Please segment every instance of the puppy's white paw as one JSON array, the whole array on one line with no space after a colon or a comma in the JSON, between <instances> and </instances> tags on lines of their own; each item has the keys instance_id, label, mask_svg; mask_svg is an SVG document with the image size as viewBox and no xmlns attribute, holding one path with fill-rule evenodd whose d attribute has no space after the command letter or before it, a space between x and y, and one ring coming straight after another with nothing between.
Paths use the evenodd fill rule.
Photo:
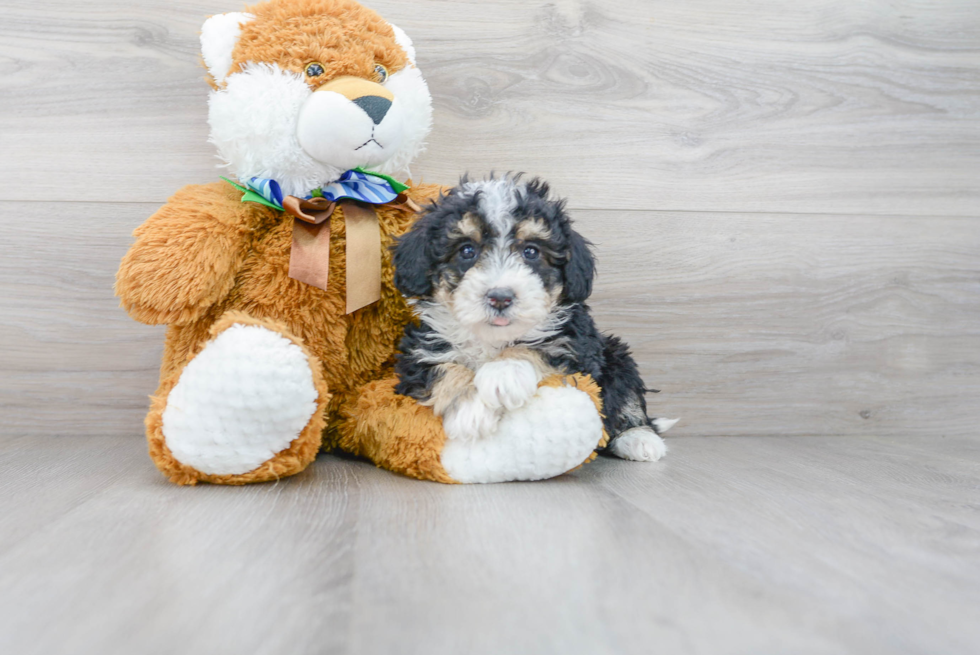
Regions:
<instances>
[{"instance_id":1,"label":"puppy's white paw","mask_svg":"<svg viewBox=\"0 0 980 655\"><path fill-rule=\"evenodd\" d=\"M522 406L535 394L540 377L532 364L526 360L516 359L504 359L483 364L477 371L474 380L479 396L487 406L497 408L502 407L508 410L512 410Z\"/></svg>"},{"instance_id":2,"label":"puppy's white paw","mask_svg":"<svg viewBox=\"0 0 980 655\"><path fill-rule=\"evenodd\" d=\"M609 447L610 452L621 458L634 461L657 461L666 454L666 445L661 437L652 429L648 427L635 427L624 432L614 439Z\"/></svg>"},{"instance_id":3,"label":"puppy's white paw","mask_svg":"<svg viewBox=\"0 0 980 655\"><path fill-rule=\"evenodd\" d=\"M447 438L458 440L474 440L491 434L496 428L500 418L499 412L496 408L488 407L476 393L469 398L460 400L447 410L443 418L443 425Z\"/></svg>"}]
</instances>

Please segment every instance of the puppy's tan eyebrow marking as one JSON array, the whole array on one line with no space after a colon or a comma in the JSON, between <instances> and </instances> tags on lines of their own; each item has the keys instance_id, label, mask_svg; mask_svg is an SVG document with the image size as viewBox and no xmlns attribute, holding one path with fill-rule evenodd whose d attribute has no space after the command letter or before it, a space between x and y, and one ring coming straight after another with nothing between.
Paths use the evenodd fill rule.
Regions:
<instances>
[{"instance_id":1,"label":"puppy's tan eyebrow marking","mask_svg":"<svg viewBox=\"0 0 980 655\"><path fill-rule=\"evenodd\" d=\"M466 214L461 220L456 223L451 232L451 236L468 238L478 243L482 241L482 222L479 217L473 214Z\"/></svg>"},{"instance_id":2,"label":"puppy's tan eyebrow marking","mask_svg":"<svg viewBox=\"0 0 980 655\"><path fill-rule=\"evenodd\" d=\"M550 239L552 235L551 231L543 220L539 218L526 219L519 223L516 229L516 238L521 241L525 241L537 239L542 240L546 240Z\"/></svg>"},{"instance_id":3,"label":"puppy's tan eyebrow marking","mask_svg":"<svg viewBox=\"0 0 980 655\"><path fill-rule=\"evenodd\" d=\"M483 240L483 223L478 215L472 214L466 214L455 226L454 224L451 235L455 237L465 237L478 243Z\"/></svg>"}]
</instances>

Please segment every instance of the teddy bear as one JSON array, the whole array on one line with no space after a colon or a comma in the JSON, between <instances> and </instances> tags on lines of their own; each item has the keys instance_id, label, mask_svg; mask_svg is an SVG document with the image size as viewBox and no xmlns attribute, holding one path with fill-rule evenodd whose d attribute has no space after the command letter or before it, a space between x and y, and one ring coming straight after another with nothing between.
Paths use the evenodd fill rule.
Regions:
<instances>
[{"instance_id":1,"label":"teddy bear","mask_svg":"<svg viewBox=\"0 0 980 655\"><path fill-rule=\"evenodd\" d=\"M121 263L114 288L125 310L139 322L168 325L159 379L145 423L151 459L172 482L188 486L201 482L237 485L278 479L304 471L320 450L340 449L407 476L447 483L538 479L561 474L591 458L603 439L599 388L586 376L556 376L542 381L539 397L501 423L497 434L477 442L448 443L440 421L429 408L395 392L394 362L397 345L413 311L393 283L392 246L414 221L419 207L440 195L441 186L412 183L408 166L422 150L433 119L431 97L406 33L352 0L269 0L245 10L208 17L201 30L201 55L208 72L210 140L224 164L227 175L208 184L184 186L134 232L135 241Z\"/></svg>"}]
</instances>

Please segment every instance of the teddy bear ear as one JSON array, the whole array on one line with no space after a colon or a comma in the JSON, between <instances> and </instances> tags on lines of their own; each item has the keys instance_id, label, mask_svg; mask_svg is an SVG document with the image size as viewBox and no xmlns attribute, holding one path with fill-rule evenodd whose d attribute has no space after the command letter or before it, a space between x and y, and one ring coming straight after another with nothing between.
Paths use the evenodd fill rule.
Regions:
<instances>
[{"instance_id":1,"label":"teddy bear ear","mask_svg":"<svg viewBox=\"0 0 980 655\"><path fill-rule=\"evenodd\" d=\"M230 12L222 14L213 15L206 20L202 27L200 39L202 56L210 74L216 84L221 84L227 76L232 64L232 54L241 32L241 26L255 18L253 14L238 12Z\"/></svg>"},{"instance_id":2,"label":"teddy bear ear","mask_svg":"<svg viewBox=\"0 0 980 655\"><path fill-rule=\"evenodd\" d=\"M394 32L396 41L403 49L406 53L411 63L414 65L416 64L416 55L412 40L401 28L393 24L389 24L392 28Z\"/></svg>"}]
</instances>

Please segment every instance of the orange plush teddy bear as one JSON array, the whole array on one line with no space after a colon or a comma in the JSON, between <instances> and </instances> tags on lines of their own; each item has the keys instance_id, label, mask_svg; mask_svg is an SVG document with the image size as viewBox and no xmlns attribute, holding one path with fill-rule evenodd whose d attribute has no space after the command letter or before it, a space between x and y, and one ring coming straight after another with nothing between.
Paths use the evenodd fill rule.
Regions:
<instances>
[{"instance_id":1,"label":"orange plush teddy bear","mask_svg":"<svg viewBox=\"0 0 980 655\"><path fill-rule=\"evenodd\" d=\"M419 206L440 194L440 186L407 184L409 162L421 151L431 123L431 99L407 34L353 0L271 0L242 12L212 16L201 29L202 52L212 90L209 102L210 137L233 178L183 188L135 231L136 241L120 265L115 288L123 306L136 321L169 325L158 387L146 421L150 453L157 466L176 484L242 484L276 479L303 471L321 449L339 448L406 475L443 482L529 479L555 476L586 461L603 438L598 387L586 377L574 388L557 378L541 383L567 395L570 421L552 421L554 434L539 434L514 450L513 439L455 445L451 459L444 458L445 439L440 420L427 408L394 393L393 356L412 311L393 285L391 246L410 227ZM530 474L517 458L535 458Z\"/></svg>"}]
</instances>

